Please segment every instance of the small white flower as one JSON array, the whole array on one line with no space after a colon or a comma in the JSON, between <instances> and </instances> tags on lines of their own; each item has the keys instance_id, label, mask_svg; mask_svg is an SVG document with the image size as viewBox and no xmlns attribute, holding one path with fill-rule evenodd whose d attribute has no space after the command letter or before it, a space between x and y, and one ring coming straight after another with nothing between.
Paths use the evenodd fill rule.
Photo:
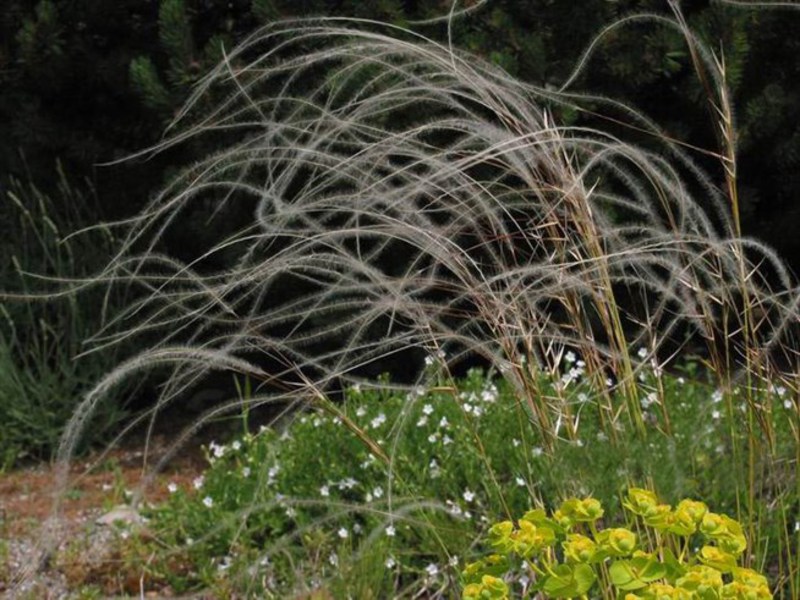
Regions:
<instances>
[{"instance_id":1,"label":"small white flower","mask_svg":"<svg viewBox=\"0 0 800 600\"><path fill-rule=\"evenodd\" d=\"M338 566L339 562L338 555L335 553L331 553L328 558L328 562L333 566Z\"/></svg>"},{"instance_id":2,"label":"small white flower","mask_svg":"<svg viewBox=\"0 0 800 600\"><path fill-rule=\"evenodd\" d=\"M451 556L448 562L449 566L453 567L457 567L459 563L459 557L455 555Z\"/></svg>"},{"instance_id":3,"label":"small white flower","mask_svg":"<svg viewBox=\"0 0 800 600\"><path fill-rule=\"evenodd\" d=\"M356 534L360 534L362 531L363 530L361 525L359 523L355 523L353 526L353 532Z\"/></svg>"},{"instance_id":4,"label":"small white flower","mask_svg":"<svg viewBox=\"0 0 800 600\"><path fill-rule=\"evenodd\" d=\"M441 428L445 428L449 427L449 422L446 417L442 417L439 423L439 427Z\"/></svg>"},{"instance_id":5,"label":"small white flower","mask_svg":"<svg viewBox=\"0 0 800 600\"><path fill-rule=\"evenodd\" d=\"M242 470L242 475L245 477L249 477L251 473L251 469L249 466L245 466Z\"/></svg>"},{"instance_id":6,"label":"small white flower","mask_svg":"<svg viewBox=\"0 0 800 600\"><path fill-rule=\"evenodd\" d=\"M355 413L358 418L363 417L366 415L366 411L367 412L365 408L360 406L361 407L358 407Z\"/></svg>"},{"instance_id":7,"label":"small white flower","mask_svg":"<svg viewBox=\"0 0 800 600\"><path fill-rule=\"evenodd\" d=\"M439 569L437 565L434 563L430 563L425 569L427 573L430 577L434 577L439 573Z\"/></svg>"},{"instance_id":8,"label":"small white flower","mask_svg":"<svg viewBox=\"0 0 800 600\"><path fill-rule=\"evenodd\" d=\"M292 507L288 507L285 509L285 513L288 518L294 518L297 514L296 510Z\"/></svg>"},{"instance_id":9,"label":"small white flower","mask_svg":"<svg viewBox=\"0 0 800 600\"><path fill-rule=\"evenodd\" d=\"M233 450L238 451L241 449L242 445L240 441L239 440L235 440L231 445L233 449Z\"/></svg>"},{"instance_id":10,"label":"small white flower","mask_svg":"<svg viewBox=\"0 0 800 600\"><path fill-rule=\"evenodd\" d=\"M319 490L320 495L324 497L329 497L330 493L328 485L323 485Z\"/></svg>"},{"instance_id":11,"label":"small white flower","mask_svg":"<svg viewBox=\"0 0 800 600\"><path fill-rule=\"evenodd\" d=\"M481 400L486 403L494 403L497 399L499 395L497 388L494 384L489 384L481 393Z\"/></svg>"},{"instance_id":12,"label":"small white flower","mask_svg":"<svg viewBox=\"0 0 800 600\"><path fill-rule=\"evenodd\" d=\"M316 428L320 427L322 425L323 421L323 420L318 417L315 416L312 421L313 426Z\"/></svg>"},{"instance_id":13,"label":"small white flower","mask_svg":"<svg viewBox=\"0 0 800 600\"><path fill-rule=\"evenodd\" d=\"M647 355L647 349L641 346L637 352L638 357L644 359Z\"/></svg>"},{"instance_id":14,"label":"small white flower","mask_svg":"<svg viewBox=\"0 0 800 600\"><path fill-rule=\"evenodd\" d=\"M791 400L787 399L788 400L784 400L783 404L784 408L788 410L793 408L793 404Z\"/></svg>"},{"instance_id":15,"label":"small white flower","mask_svg":"<svg viewBox=\"0 0 800 600\"><path fill-rule=\"evenodd\" d=\"M385 562L385 566L387 569L391 569L395 567L397 563L396 562L394 558L390 556Z\"/></svg>"},{"instance_id":16,"label":"small white flower","mask_svg":"<svg viewBox=\"0 0 800 600\"><path fill-rule=\"evenodd\" d=\"M518 486L522 487L526 486L526 482L525 481L522 477L518 476L516 478L515 476L515 481Z\"/></svg>"},{"instance_id":17,"label":"small white flower","mask_svg":"<svg viewBox=\"0 0 800 600\"><path fill-rule=\"evenodd\" d=\"M656 392L650 392L643 398L642 398L640 402L643 409L647 409L652 405L658 403L658 397Z\"/></svg>"},{"instance_id":18,"label":"small white flower","mask_svg":"<svg viewBox=\"0 0 800 600\"><path fill-rule=\"evenodd\" d=\"M204 476L201 475L193 479L193 482L192 482L194 489L198 490L202 488L204 484Z\"/></svg>"},{"instance_id":19,"label":"small white flower","mask_svg":"<svg viewBox=\"0 0 800 600\"><path fill-rule=\"evenodd\" d=\"M567 362L571 364L575 362L576 360L576 356L572 351L568 351L565 355L564 357L566 361Z\"/></svg>"},{"instance_id":20,"label":"small white flower","mask_svg":"<svg viewBox=\"0 0 800 600\"><path fill-rule=\"evenodd\" d=\"M452 438L449 437L451 436L445 435L444 435L442 439L443 445L444 445L446 446L454 442L453 441Z\"/></svg>"},{"instance_id":21,"label":"small white flower","mask_svg":"<svg viewBox=\"0 0 800 600\"><path fill-rule=\"evenodd\" d=\"M433 434L429 435L427 439L428 439L429 443L435 443L437 439L437 434Z\"/></svg>"},{"instance_id":22,"label":"small white flower","mask_svg":"<svg viewBox=\"0 0 800 600\"><path fill-rule=\"evenodd\" d=\"M538 457L542 455L543 453L543 449L540 447L534 447L532 450L532 454L536 457Z\"/></svg>"},{"instance_id":23,"label":"small white flower","mask_svg":"<svg viewBox=\"0 0 800 600\"><path fill-rule=\"evenodd\" d=\"M338 486L340 490L347 489L351 489L357 485L358 481L351 477L349 477L339 482Z\"/></svg>"},{"instance_id":24,"label":"small white flower","mask_svg":"<svg viewBox=\"0 0 800 600\"><path fill-rule=\"evenodd\" d=\"M435 357L431 355L427 355L424 360L425 366L429 367L433 365L435 361Z\"/></svg>"},{"instance_id":25,"label":"small white flower","mask_svg":"<svg viewBox=\"0 0 800 600\"><path fill-rule=\"evenodd\" d=\"M723 400L723 394L721 390L720 389L716 389L713 393L711 398L713 403L717 404Z\"/></svg>"},{"instance_id":26,"label":"small white flower","mask_svg":"<svg viewBox=\"0 0 800 600\"><path fill-rule=\"evenodd\" d=\"M513 438L512 441L512 446L516 448L520 446L521 444L520 440L516 439L518 438Z\"/></svg>"},{"instance_id":27,"label":"small white flower","mask_svg":"<svg viewBox=\"0 0 800 600\"><path fill-rule=\"evenodd\" d=\"M347 529L343 527L341 527L337 532L338 537L342 539L346 539L349 535L349 533Z\"/></svg>"},{"instance_id":28,"label":"small white flower","mask_svg":"<svg viewBox=\"0 0 800 600\"><path fill-rule=\"evenodd\" d=\"M211 508L214 504L213 500L210 496L206 496L202 501L202 502L206 507Z\"/></svg>"},{"instance_id":29,"label":"small white flower","mask_svg":"<svg viewBox=\"0 0 800 600\"><path fill-rule=\"evenodd\" d=\"M371 420L371 428L376 429L386 422L386 415L381 411L376 417Z\"/></svg>"},{"instance_id":30,"label":"small white flower","mask_svg":"<svg viewBox=\"0 0 800 600\"><path fill-rule=\"evenodd\" d=\"M210 444L210 448L215 458L219 458L223 457L225 453L225 446L219 445L212 441Z\"/></svg>"},{"instance_id":31,"label":"small white flower","mask_svg":"<svg viewBox=\"0 0 800 600\"><path fill-rule=\"evenodd\" d=\"M396 534L396 530L394 526L390 525L385 528L385 532L388 537L394 537Z\"/></svg>"},{"instance_id":32,"label":"small white flower","mask_svg":"<svg viewBox=\"0 0 800 600\"><path fill-rule=\"evenodd\" d=\"M418 419L418 420L416 424L417 427L424 427L428 422L428 418L425 414Z\"/></svg>"},{"instance_id":33,"label":"small white flower","mask_svg":"<svg viewBox=\"0 0 800 600\"><path fill-rule=\"evenodd\" d=\"M170 494L173 494L177 492L178 488L177 484L173 482L169 482L171 483L168 483L167 488Z\"/></svg>"},{"instance_id":34,"label":"small white flower","mask_svg":"<svg viewBox=\"0 0 800 600\"><path fill-rule=\"evenodd\" d=\"M716 410L713 410L711 415L714 420L719 420L721 416L721 415L720 411Z\"/></svg>"},{"instance_id":35,"label":"small white flower","mask_svg":"<svg viewBox=\"0 0 800 600\"><path fill-rule=\"evenodd\" d=\"M685 383L685 379L682 377L678 377L677 379L677 383L680 385L684 385Z\"/></svg>"},{"instance_id":36,"label":"small white flower","mask_svg":"<svg viewBox=\"0 0 800 600\"><path fill-rule=\"evenodd\" d=\"M779 397L783 397L786 393L786 388L782 386L776 386L775 391Z\"/></svg>"},{"instance_id":37,"label":"small white flower","mask_svg":"<svg viewBox=\"0 0 800 600\"><path fill-rule=\"evenodd\" d=\"M422 412L426 415L431 415L434 411L434 410L431 404L425 404L423 407Z\"/></svg>"},{"instance_id":38,"label":"small white flower","mask_svg":"<svg viewBox=\"0 0 800 600\"><path fill-rule=\"evenodd\" d=\"M123 540L127 540L129 537L130 536L130 532L127 530L122 530L121 532L120 530L120 535Z\"/></svg>"},{"instance_id":39,"label":"small white flower","mask_svg":"<svg viewBox=\"0 0 800 600\"><path fill-rule=\"evenodd\" d=\"M375 498L380 498L382 497L384 492L380 486L378 486L373 489L372 493Z\"/></svg>"},{"instance_id":40,"label":"small white flower","mask_svg":"<svg viewBox=\"0 0 800 600\"><path fill-rule=\"evenodd\" d=\"M582 392L577 395L578 402L582 403L586 403L588 400L588 395Z\"/></svg>"},{"instance_id":41,"label":"small white flower","mask_svg":"<svg viewBox=\"0 0 800 600\"><path fill-rule=\"evenodd\" d=\"M475 498L475 493L468 489L464 489L466 490L463 493L463 499L468 503L472 503Z\"/></svg>"}]
</instances>

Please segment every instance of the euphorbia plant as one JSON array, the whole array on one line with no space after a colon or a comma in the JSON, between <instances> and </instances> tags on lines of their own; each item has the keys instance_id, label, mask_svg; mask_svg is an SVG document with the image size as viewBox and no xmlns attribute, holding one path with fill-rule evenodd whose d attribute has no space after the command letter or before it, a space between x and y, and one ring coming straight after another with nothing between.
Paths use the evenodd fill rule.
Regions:
<instances>
[{"instance_id":1,"label":"euphorbia plant","mask_svg":"<svg viewBox=\"0 0 800 600\"><path fill-rule=\"evenodd\" d=\"M511 598L510 573L525 566L532 575L531 585L523 588L523 598L539 594L553 598L587 598L591 595L628 600L734 600L766 600L772 597L766 577L739 564L747 545L741 524L728 516L711 512L705 503L685 498L674 507L659 502L653 491L631 487L622 503L629 517L628 527L600 528L599 522L604 513L601 503L594 498L568 499L549 516L544 509L531 510L515 522L505 520L489 528L488 543L496 553L468 565L463 572L465 600Z\"/></svg>"}]
</instances>

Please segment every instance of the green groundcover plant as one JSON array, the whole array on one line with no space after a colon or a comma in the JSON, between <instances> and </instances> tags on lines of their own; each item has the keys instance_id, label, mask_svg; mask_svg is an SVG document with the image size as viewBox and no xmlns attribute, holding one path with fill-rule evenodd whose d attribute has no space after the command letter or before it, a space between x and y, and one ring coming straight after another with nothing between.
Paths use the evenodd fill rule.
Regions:
<instances>
[{"instance_id":1,"label":"green groundcover plant","mask_svg":"<svg viewBox=\"0 0 800 600\"><path fill-rule=\"evenodd\" d=\"M582 421L579 438L561 437L550 454L542 448L542 439L532 431L509 383L476 370L453 384L393 391L390 383L350 389L343 405L324 404L295 416L280 427L245 432L224 443L213 442L206 448L209 469L185 488L169 482L169 501L145 510L149 542L143 544L135 535L128 538L130 556L145 556L137 566L151 586L163 581L179 592L211 587L218 595L282 597L322 590L337 597L410 597L416 594L456 594L464 564L479 555L480 539L509 526L492 526L498 515L524 514L534 504L557 512L558 499L590 493L605 507L604 523L630 524L630 511L646 509L650 492L635 492L620 503L620 492L635 482L647 482L669 498L703 497L713 506L734 513L737 509L737 489L748 477L746 466L727 463L728 451L747 437L746 427L730 429L725 422L723 397L688 365L684 374L664 376L665 394L678 433L669 436L652 425L643 438L632 425L619 427L617 444L605 435L579 355L565 357L565 371L578 370L566 391ZM750 564L765 564L774 572L792 546L797 525L790 510L797 497L775 488L758 498L759 524L753 547L744 553ZM695 539L676 542L657 527L673 527L672 516L660 503L637 530L640 551L671 550L683 565L690 565ZM791 433L786 423L793 407L789 402L773 415L781 452L791 451ZM503 559L514 591L528 594L533 573ZM560 543L590 524L570 528L561 523L551 541L561 554ZM648 422L659 419L657 403L644 407ZM762 389L761 398L774 395L787 401L787 391ZM643 391L653 388L654 376L650 371L639 383ZM498 564L469 576L498 575ZM773 583L784 593L789 582L779 577ZM779 493L780 510L775 510L775 493ZM741 394L735 394L737 407L743 405ZM656 532L643 533L656 522ZM561 514L576 502L561 506Z\"/></svg>"},{"instance_id":2,"label":"green groundcover plant","mask_svg":"<svg viewBox=\"0 0 800 600\"><path fill-rule=\"evenodd\" d=\"M652 490L630 488L622 505L634 519L632 527L598 528L604 513L602 504L594 498L568 499L549 516L543 509L530 510L516 522L504 521L493 525L489 530L489 544L497 553L468 565L463 573L465 584L463 594L464 600L509 599L510 589L502 577L508 571L524 564L535 577L522 593L526 598L541 592L548 598L586 598L599 588L602 597L630 600L694 599L713 600L724 598L747 600L767 600L772 598L766 577L739 564L747 545L741 524L726 515L711 512L705 503L688 499L681 500L675 508L659 502ZM699 550L694 544L703 543Z\"/></svg>"}]
</instances>

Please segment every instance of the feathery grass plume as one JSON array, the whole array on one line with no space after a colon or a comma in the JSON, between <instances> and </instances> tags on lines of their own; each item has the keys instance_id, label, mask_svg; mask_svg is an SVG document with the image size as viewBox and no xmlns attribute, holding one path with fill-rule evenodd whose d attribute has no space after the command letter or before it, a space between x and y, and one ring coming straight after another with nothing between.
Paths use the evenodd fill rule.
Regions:
<instances>
[{"instance_id":1,"label":"feathery grass plume","mask_svg":"<svg viewBox=\"0 0 800 600\"><path fill-rule=\"evenodd\" d=\"M416 360L424 353L444 353L449 368L476 355L502 373L516 389L520 407L548 448L557 436L574 434L578 423L567 398L571 380L562 360L568 350L579 351L610 436L622 420L644 429L636 378L645 364L676 351L687 335L705 343L726 378L743 365L760 364L765 371L796 362L793 340L800 298L781 260L759 242L738 238L723 196L682 145L666 137L648 118L613 100L539 88L519 82L492 65L408 31L365 21L327 19L275 23L252 34L200 83L155 152L192 141L215 150L186 169L134 219L116 258L96 281L140 286L140 298L95 338L98 350L132 337L147 340L151 347L113 371L86 397L61 445L62 475L86 418L105 389L139 369L168 365L171 371L151 418L213 368L243 372L263 384L253 402L314 403L336 382L358 382L391 359ZM611 133L582 126L559 126L552 114L565 105L578 110L587 103L661 145L645 148ZM207 236L217 239L181 262L159 253L160 241L183 228L187 212L208 210ZM542 373L555 377L555 394L539 388ZM234 233L227 222L244 214L250 220ZM219 99L213 111L197 111L207 98ZM744 313L754 317L742 336ZM647 347L644 360L630 349Z\"/></svg>"},{"instance_id":2,"label":"feathery grass plume","mask_svg":"<svg viewBox=\"0 0 800 600\"><path fill-rule=\"evenodd\" d=\"M308 389L298 381L308 377L323 389L337 379L356 378L374 363L412 348L444 350L454 363L472 353L493 364L516 385L529 417L546 442L559 433L554 423L572 423L564 397L544 397L535 389L538 372L558 373L564 349L578 349L599 391L610 424L625 413L637 427L642 425L631 345L645 345L656 358L662 345L689 331L706 340L710 353L726 352L715 364L734 369L749 357L790 350L786 343L797 315L797 295L782 263L763 244L738 238L719 191L680 145L662 136L655 125L628 107L606 100L607 110L663 142L662 153L639 147L604 131L555 124L548 107L566 104L579 109L586 96L553 93L516 81L497 68L406 31L361 21L282 22L254 33L202 81L156 151L197 139L217 149L184 171L132 224L118 257L99 279L140 283L147 293L117 320L136 324L112 336L96 338L106 344L143 333L160 335L151 352L176 343L218 356L283 365L270 378L285 385L287 398ZM217 240L184 263L157 254L158 241L181 227L185 213L209 206L209 231L221 230ZM216 362L212 359L177 366L161 400L166 403ZM743 298L760 315L747 336L738 336ZM628 404L621 412L601 384L613 375ZM231 236L223 217L252 214L252 222ZM207 95L221 98L214 111L198 114L192 109ZM692 193L699 188L719 210L711 217Z\"/></svg>"}]
</instances>

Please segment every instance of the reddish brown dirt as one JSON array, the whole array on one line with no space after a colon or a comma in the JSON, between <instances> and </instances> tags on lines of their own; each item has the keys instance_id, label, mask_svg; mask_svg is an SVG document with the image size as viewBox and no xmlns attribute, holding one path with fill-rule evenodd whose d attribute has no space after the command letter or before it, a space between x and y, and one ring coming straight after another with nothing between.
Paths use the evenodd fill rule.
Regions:
<instances>
[{"instance_id":1,"label":"reddish brown dirt","mask_svg":"<svg viewBox=\"0 0 800 600\"><path fill-rule=\"evenodd\" d=\"M63 516L68 523L94 513L98 514L114 506L125 502L124 491L137 489L142 477L143 451L131 446L114 449L102 456L97 454L84 457L72 466L69 488L62 494L61 510ZM10 539L29 534L52 512L54 488L54 469L47 464L0 474L0 538ZM144 492L144 502L156 503L168 496L167 483L173 482L186 489L206 465L198 446L185 450L173 459L165 470L157 475ZM154 464L164 452L167 440L162 437L152 439L149 455L149 464Z\"/></svg>"}]
</instances>

